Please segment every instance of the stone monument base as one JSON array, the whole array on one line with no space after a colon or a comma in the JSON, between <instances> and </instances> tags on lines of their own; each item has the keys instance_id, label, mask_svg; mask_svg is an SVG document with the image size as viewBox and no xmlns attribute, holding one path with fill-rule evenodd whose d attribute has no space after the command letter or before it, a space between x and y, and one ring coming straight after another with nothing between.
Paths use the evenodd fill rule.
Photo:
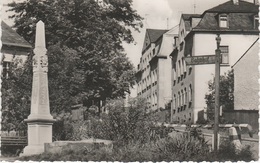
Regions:
<instances>
[{"instance_id":1,"label":"stone monument base","mask_svg":"<svg viewBox=\"0 0 260 163\"><path fill-rule=\"evenodd\" d=\"M44 152L49 153L60 153L67 150L68 151L73 150L75 153L85 151L91 151L94 149L106 148L108 150L112 151L113 147L113 142L109 140L97 139L93 139L93 138L91 139L84 140L78 141L57 141L50 143L45 143L45 147Z\"/></svg>"},{"instance_id":2,"label":"stone monument base","mask_svg":"<svg viewBox=\"0 0 260 163\"><path fill-rule=\"evenodd\" d=\"M40 154L44 152L44 146L40 145L30 145L29 147L29 145L25 147L23 151L24 152L19 155L20 157L25 156L36 155Z\"/></svg>"},{"instance_id":3,"label":"stone monument base","mask_svg":"<svg viewBox=\"0 0 260 163\"><path fill-rule=\"evenodd\" d=\"M44 152L44 144L47 143L51 143L52 141L52 126L54 119L43 122L31 121L27 119L26 121L28 122L28 146L25 147L23 153L19 156L26 156L40 154Z\"/></svg>"}]
</instances>

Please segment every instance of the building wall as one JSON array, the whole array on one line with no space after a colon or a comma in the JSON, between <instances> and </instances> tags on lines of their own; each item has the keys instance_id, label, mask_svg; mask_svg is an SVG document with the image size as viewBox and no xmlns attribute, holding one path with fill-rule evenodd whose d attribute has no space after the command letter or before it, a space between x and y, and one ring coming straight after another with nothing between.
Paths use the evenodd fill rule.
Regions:
<instances>
[{"instance_id":1,"label":"building wall","mask_svg":"<svg viewBox=\"0 0 260 163\"><path fill-rule=\"evenodd\" d=\"M193 75L193 71L191 66L187 66L185 60L184 62L184 58L188 50L192 48L192 43L190 42L185 42L185 40L184 39L188 31L185 30L185 25L183 19L181 19L179 27L179 31L178 42L183 45L178 45L178 52L177 54L173 54L172 59L172 66L171 70L172 76L172 106L171 121L175 123L192 123L193 121L193 101L192 103L193 95L193 80L194 76Z\"/></svg>"},{"instance_id":2,"label":"building wall","mask_svg":"<svg viewBox=\"0 0 260 163\"><path fill-rule=\"evenodd\" d=\"M151 43L151 45L142 55L140 61L139 68L139 72L141 69L141 78L140 75L137 82L138 87L137 90L138 96L147 99L148 108L153 111L161 108L165 108L165 104L171 100L171 71L170 73L171 61L169 55L173 49L173 40L174 34L166 32L161 38L159 38L155 43Z\"/></svg>"},{"instance_id":3,"label":"building wall","mask_svg":"<svg viewBox=\"0 0 260 163\"><path fill-rule=\"evenodd\" d=\"M194 72L194 109L194 120L196 123L198 116L197 118L197 113L207 107L206 104L205 95L208 91L208 81L212 80L215 75L215 64L206 65L199 65L193 66ZM229 66L221 66L220 74L223 74L229 70L231 70L231 66L236 62L258 37L257 35L230 34L220 34L221 40L220 46L225 45L229 46ZM215 41L216 35L214 34L207 34L202 33L194 35L194 43L192 52L194 56L206 55L210 55L210 54L214 55L216 47L216 39Z\"/></svg>"},{"instance_id":4,"label":"building wall","mask_svg":"<svg viewBox=\"0 0 260 163\"><path fill-rule=\"evenodd\" d=\"M158 59L158 80L158 85L159 89L158 96L158 108L163 107L161 108L165 108L165 105L169 102L171 101L171 59L169 58L169 54L172 52L173 48L173 36L174 38L175 34L167 34L167 33L163 35L162 45L158 55L163 57Z\"/></svg>"},{"instance_id":5,"label":"building wall","mask_svg":"<svg viewBox=\"0 0 260 163\"><path fill-rule=\"evenodd\" d=\"M237 110L258 110L259 100L258 94L259 90L259 86L258 82L259 76L258 68L259 62L258 56L259 52L259 47L258 42L252 46L249 50L234 67L234 109Z\"/></svg>"}]
</instances>

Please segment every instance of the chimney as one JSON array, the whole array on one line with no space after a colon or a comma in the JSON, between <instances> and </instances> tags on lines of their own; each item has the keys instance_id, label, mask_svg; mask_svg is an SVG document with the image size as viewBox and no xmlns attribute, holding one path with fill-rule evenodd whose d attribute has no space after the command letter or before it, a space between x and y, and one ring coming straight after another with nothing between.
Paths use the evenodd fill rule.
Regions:
<instances>
[{"instance_id":1,"label":"chimney","mask_svg":"<svg viewBox=\"0 0 260 163\"><path fill-rule=\"evenodd\" d=\"M257 5L259 5L259 0L254 0L254 4Z\"/></svg>"},{"instance_id":2,"label":"chimney","mask_svg":"<svg viewBox=\"0 0 260 163\"><path fill-rule=\"evenodd\" d=\"M239 5L239 0L232 0L234 5Z\"/></svg>"}]
</instances>

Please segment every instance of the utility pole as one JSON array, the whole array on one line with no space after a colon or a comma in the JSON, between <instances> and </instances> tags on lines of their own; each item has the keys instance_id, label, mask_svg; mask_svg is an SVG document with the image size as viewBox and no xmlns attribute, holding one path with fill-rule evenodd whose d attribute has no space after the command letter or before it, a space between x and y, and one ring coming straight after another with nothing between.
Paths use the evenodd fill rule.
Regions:
<instances>
[{"instance_id":1,"label":"utility pole","mask_svg":"<svg viewBox=\"0 0 260 163\"><path fill-rule=\"evenodd\" d=\"M214 129L214 152L217 152L218 148L218 144L219 142L218 138L219 126L219 109L220 105L219 102L220 102L219 98L219 94L220 76L220 54L221 52L219 48L221 39L221 38L218 33L216 39L217 45L217 49L215 51L216 58L215 61L215 107L214 122L215 120Z\"/></svg>"}]
</instances>

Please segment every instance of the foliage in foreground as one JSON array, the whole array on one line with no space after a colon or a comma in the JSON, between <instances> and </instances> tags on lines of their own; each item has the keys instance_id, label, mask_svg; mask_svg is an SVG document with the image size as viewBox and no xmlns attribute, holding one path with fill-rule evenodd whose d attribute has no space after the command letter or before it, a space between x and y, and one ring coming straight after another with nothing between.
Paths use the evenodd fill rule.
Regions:
<instances>
[{"instance_id":1,"label":"foliage in foreground","mask_svg":"<svg viewBox=\"0 0 260 163\"><path fill-rule=\"evenodd\" d=\"M194 129L184 133L176 132L169 133L162 127L152 128L152 120L156 121L156 117L151 117L146 114L146 110L145 101L138 99L131 102L129 108L122 108L124 105L122 100L113 101L108 104L109 112L102 120L92 119L88 119L93 123L86 131L86 123L79 122L73 129L72 136L75 140L79 140L89 137L113 140L113 149L109 150L107 147L95 148L74 151L70 149L63 150L58 153L44 153L40 155L20 158L21 160L48 161L121 161L125 162L140 161L211 161L238 161L240 160L249 161L253 160L252 152L250 151L250 147L247 147L238 153L230 142L225 142L220 146L220 150L216 154L211 152L208 144L198 130Z\"/></svg>"},{"instance_id":2,"label":"foliage in foreground","mask_svg":"<svg viewBox=\"0 0 260 163\"><path fill-rule=\"evenodd\" d=\"M117 100L111 100L106 103L105 109L108 110L108 114L103 113L99 116L94 115L87 111L88 117L87 115L86 120L75 121L67 120L66 125L69 129L65 137L69 140L80 140L89 138L104 139L115 141L122 145L132 141L140 141L144 143L152 139L155 139L155 136L151 136L152 132L152 128L153 124L157 119L154 115L148 115L146 112L147 107L144 99L134 99L129 102L129 107L124 107L124 100L119 99Z\"/></svg>"},{"instance_id":3,"label":"foliage in foreground","mask_svg":"<svg viewBox=\"0 0 260 163\"><path fill-rule=\"evenodd\" d=\"M30 156L20 158L20 160L26 161L30 160L37 161L102 161L122 161L126 162L133 161L194 161L237 161L241 160L246 161L252 161L253 159L252 154L249 147L243 148L241 152L237 153L235 152L235 148L231 144L226 142L221 145L220 149L217 154L212 153L209 149L206 142L190 136L187 134L181 134L177 137L173 138L169 137L152 142L147 143L143 144L139 141L130 143L124 146L114 146L114 150L108 150L105 146L99 149L85 150L77 153L72 150L65 150L58 153L44 153L40 155Z\"/></svg>"}]
</instances>

